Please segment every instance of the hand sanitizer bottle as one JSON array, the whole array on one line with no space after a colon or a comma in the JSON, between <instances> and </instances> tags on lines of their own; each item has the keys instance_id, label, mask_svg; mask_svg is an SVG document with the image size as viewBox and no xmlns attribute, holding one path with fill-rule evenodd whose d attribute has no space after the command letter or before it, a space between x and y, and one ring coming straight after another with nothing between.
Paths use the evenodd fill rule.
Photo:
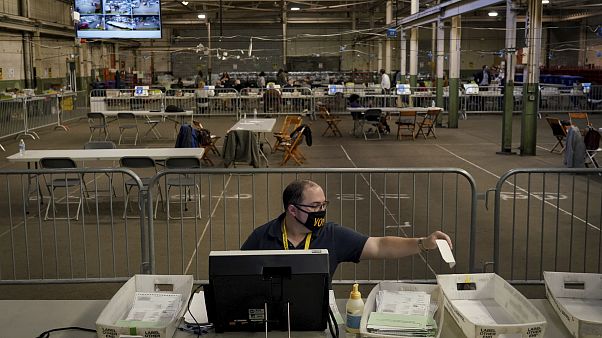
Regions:
<instances>
[{"instance_id":1,"label":"hand sanitizer bottle","mask_svg":"<svg viewBox=\"0 0 602 338\"><path fill-rule=\"evenodd\" d=\"M359 286L356 282L353 287L346 305L346 331L350 333L359 333L361 317L362 317L364 307L364 303L362 299L361 294L358 289Z\"/></svg>"},{"instance_id":2,"label":"hand sanitizer bottle","mask_svg":"<svg viewBox=\"0 0 602 338\"><path fill-rule=\"evenodd\" d=\"M22 156L24 153L26 149L26 147L25 143L23 139L20 139L19 146L19 154Z\"/></svg>"}]
</instances>

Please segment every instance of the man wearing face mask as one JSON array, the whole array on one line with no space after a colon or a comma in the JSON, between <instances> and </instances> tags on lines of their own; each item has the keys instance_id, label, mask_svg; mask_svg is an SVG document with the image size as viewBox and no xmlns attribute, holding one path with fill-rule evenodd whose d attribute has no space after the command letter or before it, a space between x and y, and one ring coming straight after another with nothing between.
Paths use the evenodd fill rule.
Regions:
<instances>
[{"instance_id":1,"label":"man wearing face mask","mask_svg":"<svg viewBox=\"0 0 602 338\"><path fill-rule=\"evenodd\" d=\"M344 262L352 262L357 263L363 259L401 258L436 248L436 239L444 239L452 246L451 240L448 235L440 231L435 231L427 237L419 238L406 238L393 236L379 237L369 237L343 226L330 222L326 222L326 211L328 202L322 189L317 183L309 180L298 180L288 184L283 193L283 203L285 210L279 217L255 229L242 246L241 250L260 250L329 249L330 276L334 275L338 264Z\"/></svg>"}]
</instances>

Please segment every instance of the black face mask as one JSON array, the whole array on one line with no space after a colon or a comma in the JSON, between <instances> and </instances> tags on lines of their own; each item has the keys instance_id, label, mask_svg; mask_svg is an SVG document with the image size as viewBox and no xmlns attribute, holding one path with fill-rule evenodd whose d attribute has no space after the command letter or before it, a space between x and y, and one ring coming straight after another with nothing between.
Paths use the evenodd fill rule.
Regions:
<instances>
[{"instance_id":1,"label":"black face mask","mask_svg":"<svg viewBox=\"0 0 602 338\"><path fill-rule=\"evenodd\" d=\"M300 221L296 216L295 218L298 222L303 224L305 227L313 232L317 232L321 228L322 228L325 223L326 210L319 211L313 212L309 212L302 209L297 206L294 206L299 210L307 214L308 216L305 222Z\"/></svg>"}]
</instances>

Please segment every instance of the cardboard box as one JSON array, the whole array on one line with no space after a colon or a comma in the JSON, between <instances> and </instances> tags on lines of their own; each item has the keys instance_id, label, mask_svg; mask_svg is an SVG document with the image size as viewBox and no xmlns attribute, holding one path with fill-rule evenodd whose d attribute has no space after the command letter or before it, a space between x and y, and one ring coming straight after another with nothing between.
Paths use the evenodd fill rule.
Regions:
<instances>
[{"instance_id":1,"label":"cardboard box","mask_svg":"<svg viewBox=\"0 0 602 338\"><path fill-rule=\"evenodd\" d=\"M546 318L521 293L498 275L491 273L482 274L454 274L437 276L438 283L443 293L445 307L468 338L477 337L496 337L503 334L516 334L512 337L536 338L544 336L546 325Z\"/></svg>"},{"instance_id":2,"label":"cardboard box","mask_svg":"<svg viewBox=\"0 0 602 338\"><path fill-rule=\"evenodd\" d=\"M189 275L136 275L131 278L120 288L100 314L96 322L97 337L102 338L119 338L120 335L139 335L144 337L163 338L171 338L174 334L185 311L192 290L193 280L193 276ZM136 292L168 292L182 295L182 305L174 319L165 326L149 328L135 328L118 326L116 322L125 318L133 304L134 298Z\"/></svg>"},{"instance_id":3,"label":"cardboard box","mask_svg":"<svg viewBox=\"0 0 602 338\"><path fill-rule=\"evenodd\" d=\"M602 274L584 273L550 272L544 272L544 278L546 290L546 295L552 306L559 316L566 327L574 337L598 337L602 336Z\"/></svg>"},{"instance_id":4,"label":"cardboard box","mask_svg":"<svg viewBox=\"0 0 602 338\"><path fill-rule=\"evenodd\" d=\"M436 285L420 284L410 284L398 282L379 282L371 291L366 300L360 324L360 335L363 337L401 337L398 335L390 335L368 332L367 325L370 314L376 310L376 297L379 291L383 290L394 291L402 290L405 291L423 291L431 295L431 300L438 302L438 308L434 318L438 329L436 337L439 337L443 323L443 314L444 310L443 305L443 297L440 290L440 287Z\"/></svg>"}]
</instances>

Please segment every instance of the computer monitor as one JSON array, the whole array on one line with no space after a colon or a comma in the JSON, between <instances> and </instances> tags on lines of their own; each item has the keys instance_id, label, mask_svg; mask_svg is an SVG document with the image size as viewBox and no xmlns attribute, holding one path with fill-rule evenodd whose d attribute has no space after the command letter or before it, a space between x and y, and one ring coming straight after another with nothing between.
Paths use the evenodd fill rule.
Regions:
<instances>
[{"instance_id":1,"label":"computer monitor","mask_svg":"<svg viewBox=\"0 0 602 338\"><path fill-rule=\"evenodd\" d=\"M396 89L397 95L411 95L411 91L410 86L409 84L396 84Z\"/></svg>"},{"instance_id":2,"label":"computer monitor","mask_svg":"<svg viewBox=\"0 0 602 338\"><path fill-rule=\"evenodd\" d=\"M148 96L149 94L149 86L135 86L134 95L135 96Z\"/></svg>"},{"instance_id":3,"label":"computer monitor","mask_svg":"<svg viewBox=\"0 0 602 338\"><path fill-rule=\"evenodd\" d=\"M209 256L209 285L204 288L209 321L214 324L216 332L233 331L264 331L267 325L268 330L288 330L288 318L290 318L290 330L295 331L325 331L327 324L329 304L328 300L329 272L328 250L323 249L304 250L212 251Z\"/></svg>"},{"instance_id":4,"label":"computer monitor","mask_svg":"<svg viewBox=\"0 0 602 338\"><path fill-rule=\"evenodd\" d=\"M591 83L582 83L583 93L586 94L590 93L591 89Z\"/></svg>"}]
</instances>

